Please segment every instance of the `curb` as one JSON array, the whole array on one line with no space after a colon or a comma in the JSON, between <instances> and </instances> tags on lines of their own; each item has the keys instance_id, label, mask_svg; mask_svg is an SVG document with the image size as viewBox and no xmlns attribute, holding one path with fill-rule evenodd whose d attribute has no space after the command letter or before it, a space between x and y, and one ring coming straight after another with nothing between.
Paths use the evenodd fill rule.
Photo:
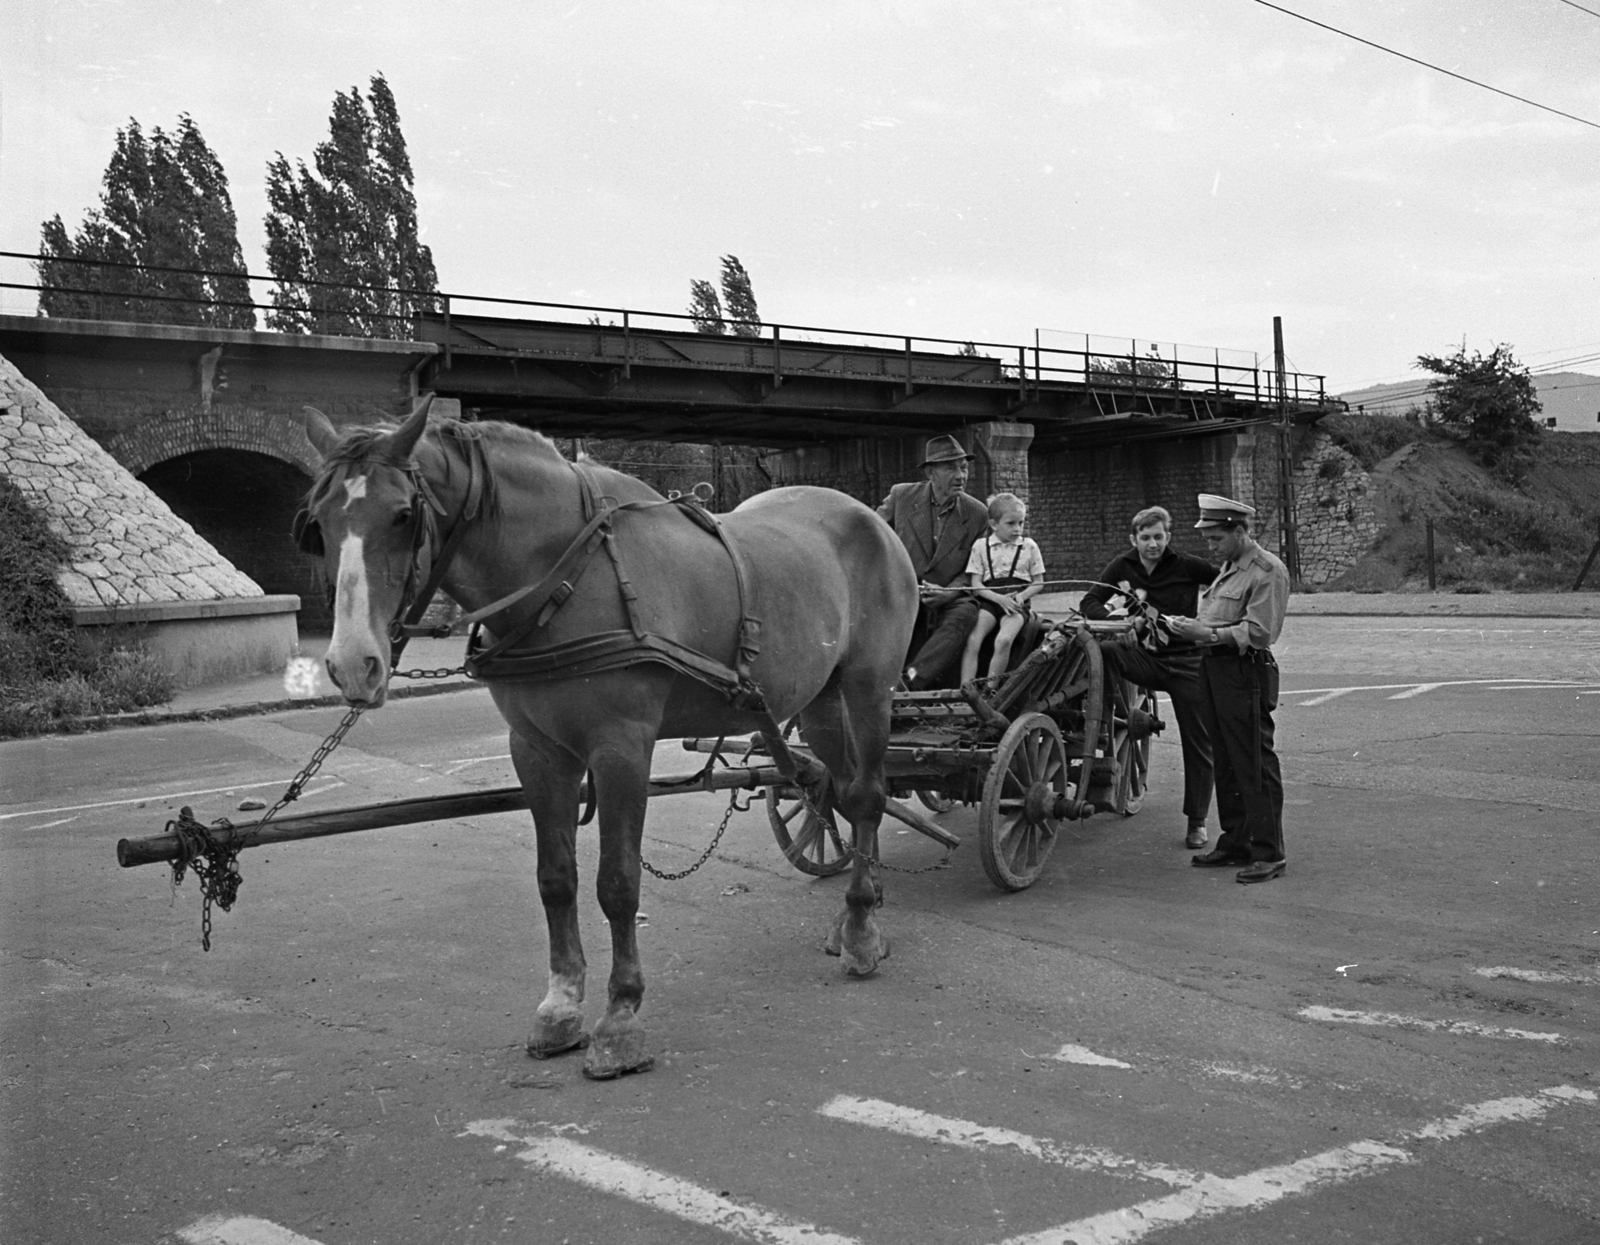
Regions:
<instances>
[{"instance_id":1,"label":"curb","mask_svg":"<svg viewBox=\"0 0 1600 1245\"><path fill-rule=\"evenodd\" d=\"M186 710L166 710L154 708L119 714L92 715L69 720L32 738L185 722L216 721L303 709L347 708L342 696L329 695L309 698L292 698ZM410 699L485 688L483 683L458 681L430 685L394 689L389 694L388 700Z\"/></svg>"}]
</instances>

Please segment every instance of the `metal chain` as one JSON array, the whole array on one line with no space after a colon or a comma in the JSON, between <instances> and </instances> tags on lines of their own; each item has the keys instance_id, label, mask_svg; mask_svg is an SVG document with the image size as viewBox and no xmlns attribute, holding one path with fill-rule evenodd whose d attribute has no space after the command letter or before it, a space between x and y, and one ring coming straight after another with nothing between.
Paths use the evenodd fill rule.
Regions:
<instances>
[{"instance_id":1,"label":"metal chain","mask_svg":"<svg viewBox=\"0 0 1600 1245\"><path fill-rule=\"evenodd\" d=\"M242 881L237 858L253 836L284 808L298 798L307 784L361 716L364 707L350 708L340 725L317 747L309 761L289 783L283 794L245 834L235 836L226 844L219 843L205 826L189 817L187 808L182 810L179 818L168 823L167 830L179 837L183 852L172 866L172 886L181 885L186 869L192 869L199 883L203 900L202 917L202 948L209 953L213 903L224 911L231 909ZM231 821L224 816L211 823L216 829L233 829Z\"/></svg>"},{"instance_id":2,"label":"metal chain","mask_svg":"<svg viewBox=\"0 0 1600 1245\"><path fill-rule=\"evenodd\" d=\"M456 668L413 669L403 671L399 670L393 671L391 677L428 680L439 680L469 673L464 665Z\"/></svg>"},{"instance_id":3,"label":"metal chain","mask_svg":"<svg viewBox=\"0 0 1600 1245\"><path fill-rule=\"evenodd\" d=\"M689 876L705 864L712 854L723 836L735 811L748 811L750 804L738 805L738 788L732 788L730 792L729 804L713 839L694 863L681 871L667 872L657 869L641 856L640 861L643 868L658 879L669 881L680 880Z\"/></svg>"}]
</instances>

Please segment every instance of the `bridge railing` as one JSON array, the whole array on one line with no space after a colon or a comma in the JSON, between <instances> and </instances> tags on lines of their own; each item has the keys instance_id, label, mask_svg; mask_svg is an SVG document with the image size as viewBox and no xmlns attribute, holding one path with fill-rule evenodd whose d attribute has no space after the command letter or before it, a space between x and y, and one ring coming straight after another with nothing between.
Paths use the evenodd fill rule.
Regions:
<instances>
[{"instance_id":1,"label":"bridge railing","mask_svg":"<svg viewBox=\"0 0 1600 1245\"><path fill-rule=\"evenodd\" d=\"M311 280L289 283L257 274L112 262L0 250L2 309L13 293L50 294L64 313L80 318L255 329L260 315L269 329L437 342L446 350L536 353L515 329L537 315L537 323L599 331L596 359L623 365L668 362L743 370L771 368L775 383L803 374L865 373L912 387L929 384L1015 388L1022 403L1046 385L1081 386L1116 397L1129 394L1215 396L1264 404L1279 401L1274 373L1250 353L1038 330L1031 345L809 325L722 320L720 333L689 313ZM1326 402L1324 375L1288 371L1282 395L1296 407ZM671 357L652 357L646 344L653 337L675 339ZM492 337L482 330L487 322L498 325Z\"/></svg>"}]
</instances>

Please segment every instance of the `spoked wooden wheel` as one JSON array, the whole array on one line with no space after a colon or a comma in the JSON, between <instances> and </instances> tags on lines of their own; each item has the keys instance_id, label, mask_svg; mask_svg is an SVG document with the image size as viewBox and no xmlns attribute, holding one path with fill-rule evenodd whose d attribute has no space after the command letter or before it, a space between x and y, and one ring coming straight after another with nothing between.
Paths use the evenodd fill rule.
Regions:
<instances>
[{"instance_id":1,"label":"spoked wooden wheel","mask_svg":"<svg viewBox=\"0 0 1600 1245\"><path fill-rule=\"evenodd\" d=\"M844 842L837 825L832 799L831 780L812 792L811 808L800 798L796 787L768 787L766 793L768 816L776 840L786 859L800 871L815 877L834 876L850 865L851 849Z\"/></svg>"},{"instance_id":2,"label":"spoked wooden wheel","mask_svg":"<svg viewBox=\"0 0 1600 1245\"><path fill-rule=\"evenodd\" d=\"M1035 881L1046 863L1056 839L1060 822L1047 814L1056 806L1057 798L1069 796L1072 786L1066 749L1060 729L1052 719L1041 713L1028 713L1014 721L1000 741L986 779L979 814L980 857L986 874L995 885L1010 892L1025 889Z\"/></svg>"},{"instance_id":3,"label":"spoked wooden wheel","mask_svg":"<svg viewBox=\"0 0 1600 1245\"><path fill-rule=\"evenodd\" d=\"M1132 816L1140 810L1147 794L1151 742L1150 725L1158 716L1154 694L1123 679L1107 679L1112 688L1111 719L1109 726L1113 753L1117 768L1117 778L1113 794L1113 811L1124 816Z\"/></svg>"}]
</instances>

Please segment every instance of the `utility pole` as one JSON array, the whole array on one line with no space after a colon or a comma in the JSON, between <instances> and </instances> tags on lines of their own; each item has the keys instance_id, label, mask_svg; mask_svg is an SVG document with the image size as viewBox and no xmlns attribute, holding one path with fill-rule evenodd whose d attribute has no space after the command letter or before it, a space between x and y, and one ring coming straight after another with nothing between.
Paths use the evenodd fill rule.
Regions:
<instances>
[{"instance_id":1,"label":"utility pole","mask_svg":"<svg viewBox=\"0 0 1600 1245\"><path fill-rule=\"evenodd\" d=\"M1275 375L1278 403L1277 431L1278 435L1280 552L1292 585L1298 586L1301 578L1296 534L1291 437L1293 424L1286 387L1287 375L1281 316L1273 316Z\"/></svg>"}]
</instances>

